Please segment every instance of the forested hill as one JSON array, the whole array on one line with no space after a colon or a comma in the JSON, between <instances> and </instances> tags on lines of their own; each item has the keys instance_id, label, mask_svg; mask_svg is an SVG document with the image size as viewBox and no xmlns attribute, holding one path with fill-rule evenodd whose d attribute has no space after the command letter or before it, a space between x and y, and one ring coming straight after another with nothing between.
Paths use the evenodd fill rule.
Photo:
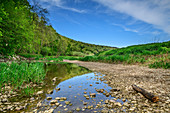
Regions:
<instances>
[{"instance_id":1,"label":"forested hill","mask_svg":"<svg viewBox=\"0 0 170 113\"><path fill-rule=\"evenodd\" d=\"M49 24L47 16L48 14L47 10L43 9L35 0L33 0L33 4L31 6L27 0L1 0L0 3L0 55L26 54L48 55L76 55L81 56L92 55L104 50L114 49L111 47L94 45L72 40L57 33L53 27Z\"/></svg>"},{"instance_id":2,"label":"forested hill","mask_svg":"<svg viewBox=\"0 0 170 113\"><path fill-rule=\"evenodd\" d=\"M60 36L62 40L62 42L65 42L62 44L66 44L63 46L68 48L64 48L64 52L62 52L66 54L64 55L73 56L89 56L94 55L100 52L114 49L115 47L104 46L92 44L82 42L73 40L71 39L60 35Z\"/></svg>"}]
</instances>

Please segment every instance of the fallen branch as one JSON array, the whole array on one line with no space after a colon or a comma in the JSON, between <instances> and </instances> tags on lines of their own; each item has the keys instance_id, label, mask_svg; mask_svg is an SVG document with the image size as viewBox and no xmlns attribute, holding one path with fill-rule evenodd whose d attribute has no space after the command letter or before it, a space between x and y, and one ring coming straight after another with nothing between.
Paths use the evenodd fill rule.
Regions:
<instances>
[{"instance_id":1,"label":"fallen branch","mask_svg":"<svg viewBox=\"0 0 170 113\"><path fill-rule=\"evenodd\" d=\"M139 87L135 85L132 85L132 87L135 91L140 93L145 97L153 102L158 102L159 101L159 97L155 96L154 95Z\"/></svg>"}]
</instances>

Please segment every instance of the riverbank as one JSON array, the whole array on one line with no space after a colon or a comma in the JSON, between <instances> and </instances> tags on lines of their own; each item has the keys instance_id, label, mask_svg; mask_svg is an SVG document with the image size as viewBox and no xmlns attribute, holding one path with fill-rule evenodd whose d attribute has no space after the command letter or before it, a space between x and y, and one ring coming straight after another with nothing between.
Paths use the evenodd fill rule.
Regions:
<instances>
[{"instance_id":1,"label":"riverbank","mask_svg":"<svg viewBox=\"0 0 170 113\"><path fill-rule=\"evenodd\" d=\"M87 68L93 71L100 72L106 75L105 77L104 77L107 82L107 84L113 88L121 89L119 93L115 94L117 98L124 98L128 100L129 101L126 107L130 111L141 111L146 112L144 111L159 112L167 112L169 111L170 103L170 70L168 69L151 69L147 67L144 67L136 65L130 65L116 64L112 64L93 62L88 62L76 61L64 60L64 62L74 63ZM141 94L138 94L132 89L131 84L135 84L144 89L158 96L159 96L160 100L159 102L155 103L152 102L143 97Z\"/></svg>"}]
</instances>

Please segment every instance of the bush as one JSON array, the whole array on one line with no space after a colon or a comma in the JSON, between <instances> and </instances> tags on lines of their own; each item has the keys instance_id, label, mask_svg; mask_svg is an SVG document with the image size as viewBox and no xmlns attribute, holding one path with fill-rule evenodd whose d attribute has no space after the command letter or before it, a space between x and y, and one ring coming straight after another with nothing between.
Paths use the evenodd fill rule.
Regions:
<instances>
[{"instance_id":1,"label":"bush","mask_svg":"<svg viewBox=\"0 0 170 113\"><path fill-rule=\"evenodd\" d=\"M42 55L40 54L33 54L23 53L19 53L19 55L25 57L25 58L29 58L42 57Z\"/></svg>"},{"instance_id":2,"label":"bush","mask_svg":"<svg viewBox=\"0 0 170 113\"><path fill-rule=\"evenodd\" d=\"M149 64L149 68L160 68L169 69L170 67L170 62L165 62L162 61L158 62L154 62L153 64Z\"/></svg>"},{"instance_id":3,"label":"bush","mask_svg":"<svg viewBox=\"0 0 170 113\"><path fill-rule=\"evenodd\" d=\"M51 48L47 47L43 47L41 50L41 54L44 56L48 55L52 55L51 50Z\"/></svg>"},{"instance_id":4,"label":"bush","mask_svg":"<svg viewBox=\"0 0 170 113\"><path fill-rule=\"evenodd\" d=\"M24 83L31 83L29 82L37 83L41 83L43 80L45 76L44 64L42 63L23 63L17 64L19 63L12 62L11 64L7 63L0 63L0 87L1 85L0 89L4 84L10 84L15 88L21 88Z\"/></svg>"}]
</instances>

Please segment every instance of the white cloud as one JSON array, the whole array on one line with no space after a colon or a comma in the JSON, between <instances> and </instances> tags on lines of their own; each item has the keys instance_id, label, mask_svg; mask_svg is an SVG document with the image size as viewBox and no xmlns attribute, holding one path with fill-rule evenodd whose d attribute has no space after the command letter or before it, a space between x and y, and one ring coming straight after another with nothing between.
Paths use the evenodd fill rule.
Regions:
<instances>
[{"instance_id":1,"label":"white cloud","mask_svg":"<svg viewBox=\"0 0 170 113\"><path fill-rule=\"evenodd\" d=\"M126 14L136 19L152 25L156 28L160 29L169 34L170 34L170 0L93 0L105 6L110 9L121 13Z\"/></svg>"},{"instance_id":2,"label":"white cloud","mask_svg":"<svg viewBox=\"0 0 170 113\"><path fill-rule=\"evenodd\" d=\"M46 2L50 4L52 6L56 6L62 9L71 11L79 13L85 13L86 11L85 10L81 10L74 8L68 7L63 4L66 3L62 0L39 0L42 2Z\"/></svg>"},{"instance_id":3,"label":"white cloud","mask_svg":"<svg viewBox=\"0 0 170 113\"><path fill-rule=\"evenodd\" d=\"M127 28L126 26L119 24L112 23L112 25L117 26L122 28L126 31L128 31L138 33L138 30Z\"/></svg>"}]
</instances>

